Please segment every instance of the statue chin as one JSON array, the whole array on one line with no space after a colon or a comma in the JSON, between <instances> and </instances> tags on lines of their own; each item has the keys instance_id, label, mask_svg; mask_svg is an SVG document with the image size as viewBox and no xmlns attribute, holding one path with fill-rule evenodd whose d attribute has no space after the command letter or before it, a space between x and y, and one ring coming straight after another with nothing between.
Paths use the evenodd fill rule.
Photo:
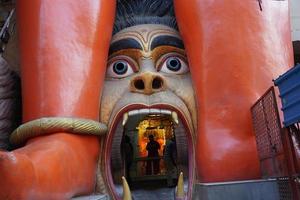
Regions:
<instances>
[{"instance_id":1,"label":"statue chin","mask_svg":"<svg viewBox=\"0 0 300 200\"><path fill-rule=\"evenodd\" d=\"M146 192L150 197L153 190L148 190L149 184L154 185L156 195L174 195L174 188L167 186L176 186L179 172L183 172L183 179L181 187L185 197L191 197L192 186L195 178L194 147L194 141L196 129L196 108L190 74L188 71L182 74L166 73L153 68L156 64L153 58L154 51L141 52L144 56L137 62L140 70L128 76L116 79L107 74L101 101L101 122L107 123L109 130L104 143L102 160L99 168L104 174L108 189L115 199L119 199L123 196L122 179L125 170L122 152L122 141L125 135L129 136L134 149L134 158L130 170L130 185L132 196L137 199ZM145 35L154 35L152 41L157 37L166 34L179 38L178 32L166 26L158 25L139 25L133 27L127 28L114 36L112 41L117 41L126 38L129 34L132 39L140 40L132 35L139 33L139 37ZM173 134L175 136L177 155L177 159L175 171L172 180L174 185L168 185L164 184L167 180L167 175L166 164L163 158L163 151L166 140L170 139ZM159 170L147 169L148 161L146 146L150 134L154 135L155 140L159 142L161 147L159 151ZM161 82L158 87L153 86L155 78ZM161 57L172 52L163 51L159 57ZM126 55L132 55L131 53L125 54L131 50L120 50ZM110 73L110 63L106 72ZM138 85L142 80L144 87ZM111 56L114 61L114 54Z\"/></svg>"}]
</instances>

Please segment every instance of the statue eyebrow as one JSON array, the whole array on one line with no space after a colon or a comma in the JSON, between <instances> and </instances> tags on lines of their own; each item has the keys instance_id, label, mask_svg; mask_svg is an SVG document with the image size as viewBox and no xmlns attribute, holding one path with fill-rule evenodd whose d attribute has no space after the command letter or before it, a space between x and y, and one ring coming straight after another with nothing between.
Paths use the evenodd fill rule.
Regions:
<instances>
[{"instance_id":1,"label":"statue eyebrow","mask_svg":"<svg viewBox=\"0 0 300 200\"><path fill-rule=\"evenodd\" d=\"M182 40L178 38L173 36L163 35L161 36L157 36L156 39L155 37L151 43L150 49L152 50L157 47L160 46L171 46L176 47L182 49L184 49L184 45Z\"/></svg>"},{"instance_id":2,"label":"statue eyebrow","mask_svg":"<svg viewBox=\"0 0 300 200\"><path fill-rule=\"evenodd\" d=\"M111 54L120 50L127 49L137 49L141 50L143 49L139 42L134 39L130 38L124 38L126 39L122 39L112 43L110 46L109 51L109 55L111 55Z\"/></svg>"}]
</instances>

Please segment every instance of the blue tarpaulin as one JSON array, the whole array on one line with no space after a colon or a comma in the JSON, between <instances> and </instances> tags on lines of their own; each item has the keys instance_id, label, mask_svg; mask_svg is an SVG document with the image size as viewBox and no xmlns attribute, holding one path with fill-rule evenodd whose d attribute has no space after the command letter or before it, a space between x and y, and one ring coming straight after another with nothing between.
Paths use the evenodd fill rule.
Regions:
<instances>
[{"instance_id":1,"label":"blue tarpaulin","mask_svg":"<svg viewBox=\"0 0 300 200\"><path fill-rule=\"evenodd\" d=\"M284 116L284 123L285 127L292 125L292 124L300 122L300 63L282 75L277 78L274 82L276 86L278 86L280 92L280 96L282 103L282 109Z\"/></svg>"}]
</instances>

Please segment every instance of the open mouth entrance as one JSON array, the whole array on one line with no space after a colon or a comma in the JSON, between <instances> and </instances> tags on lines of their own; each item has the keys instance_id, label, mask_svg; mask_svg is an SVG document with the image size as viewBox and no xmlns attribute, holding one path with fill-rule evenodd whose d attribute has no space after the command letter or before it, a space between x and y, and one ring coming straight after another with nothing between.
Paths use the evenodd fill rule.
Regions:
<instances>
[{"instance_id":1,"label":"open mouth entrance","mask_svg":"<svg viewBox=\"0 0 300 200\"><path fill-rule=\"evenodd\" d=\"M168 200L179 199L176 195L177 191L177 185L180 172L183 172L183 183L178 188L181 187L184 194L180 199L184 199L189 196L192 176L192 159L193 154L191 144L189 137L191 133L187 130L185 121L174 111L163 109L140 109L138 110L132 110L123 114L123 119L116 120L111 138L111 147L107 162L109 162L107 173L108 173L109 185L115 199L122 199L123 193L122 176L125 177L129 185L132 197L136 200L140 199L147 200L147 199Z\"/></svg>"}]
</instances>

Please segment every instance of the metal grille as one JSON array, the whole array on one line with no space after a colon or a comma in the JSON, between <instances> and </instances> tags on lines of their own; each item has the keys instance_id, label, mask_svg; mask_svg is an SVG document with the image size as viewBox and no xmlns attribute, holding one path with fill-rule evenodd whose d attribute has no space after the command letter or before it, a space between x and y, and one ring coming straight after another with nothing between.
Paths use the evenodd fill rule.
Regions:
<instances>
[{"instance_id":1,"label":"metal grille","mask_svg":"<svg viewBox=\"0 0 300 200\"><path fill-rule=\"evenodd\" d=\"M285 178L279 178L277 179L277 183L279 194L280 200L291 200L293 199L291 185L290 186L290 181L288 177L283 177Z\"/></svg>"},{"instance_id":2,"label":"metal grille","mask_svg":"<svg viewBox=\"0 0 300 200\"><path fill-rule=\"evenodd\" d=\"M265 159L271 156L272 155L271 146L270 140L267 127L266 124L266 118L263 110L263 105L262 101L258 101L255 105L251 110L252 114L252 118L254 127L254 130L256 137L257 146L259 154L260 160Z\"/></svg>"},{"instance_id":3,"label":"metal grille","mask_svg":"<svg viewBox=\"0 0 300 200\"><path fill-rule=\"evenodd\" d=\"M273 87L272 89L267 92L263 99L264 109L265 109L266 119L268 130L270 134L271 144L273 145L272 147L275 153L281 153L283 152L283 148L281 136L281 128L277 105L276 100L274 89Z\"/></svg>"},{"instance_id":4,"label":"metal grille","mask_svg":"<svg viewBox=\"0 0 300 200\"><path fill-rule=\"evenodd\" d=\"M254 128L255 133L257 140L257 146L259 154L260 160L272 157L278 153L283 153L283 149L281 137L281 129L279 116L274 89L272 86L254 105L251 109L252 117Z\"/></svg>"},{"instance_id":5,"label":"metal grille","mask_svg":"<svg viewBox=\"0 0 300 200\"><path fill-rule=\"evenodd\" d=\"M254 130L256 138L258 152L260 160L261 167L261 171L264 177L269 178L274 176L277 180L278 190L279 192L280 200L293 200L292 185L291 187L292 180L288 177L287 168L287 162L285 157L282 139L282 130L278 110L274 88L273 86L252 106L251 111L252 117Z\"/></svg>"},{"instance_id":6,"label":"metal grille","mask_svg":"<svg viewBox=\"0 0 300 200\"><path fill-rule=\"evenodd\" d=\"M281 136L281 127L277 105L275 94L274 87L272 87L252 106L251 111L252 117L254 130L256 138L258 152L260 160L262 173L264 177L280 177L287 176L287 171L286 164Z\"/></svg>"}]
</instances>

